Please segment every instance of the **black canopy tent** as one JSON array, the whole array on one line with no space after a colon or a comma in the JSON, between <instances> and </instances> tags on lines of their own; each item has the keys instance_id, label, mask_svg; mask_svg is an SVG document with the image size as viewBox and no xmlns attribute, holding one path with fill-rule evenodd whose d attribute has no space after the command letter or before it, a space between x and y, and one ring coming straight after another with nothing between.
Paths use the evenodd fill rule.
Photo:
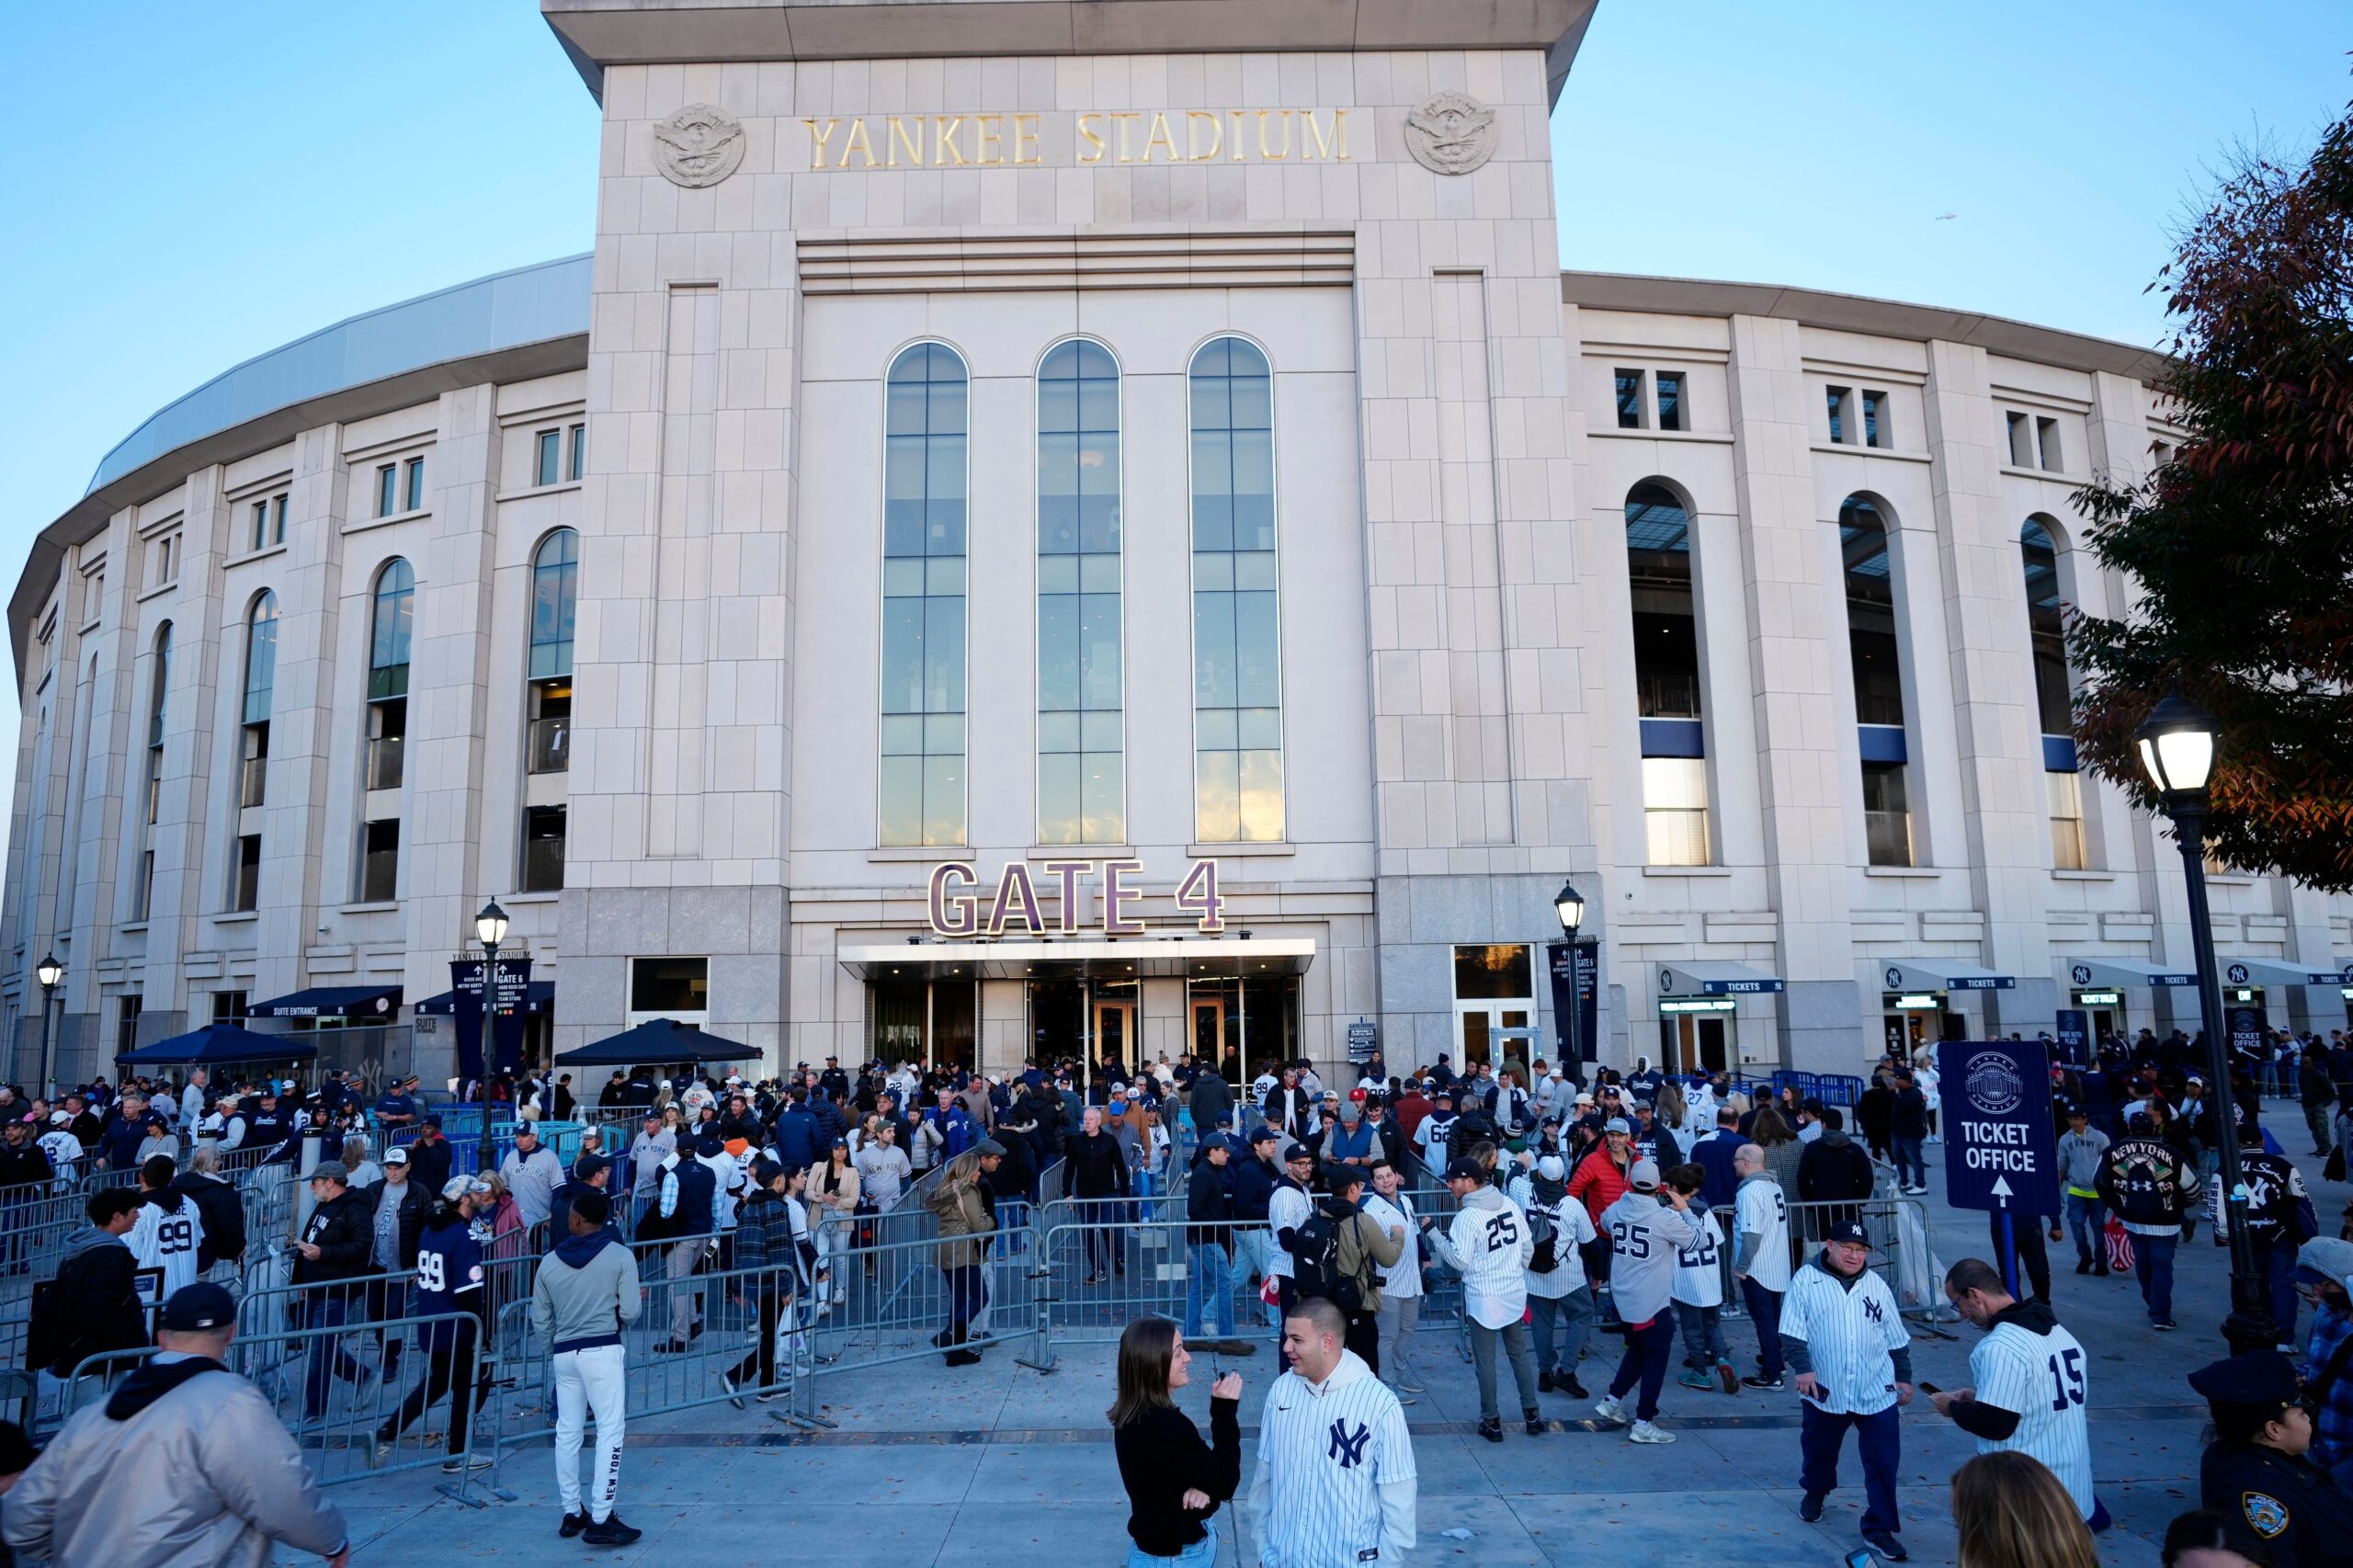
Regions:
<instances>
[{"instance_id":1,"label":"black canopy tent","mask_svg":"<svg viewBox=\"0 0 2353 1568\"><path fill-rule=\"evenodd\" d=\"M206 1028L161 1040L115 1057L117 1065L134 1069L155 1066L205 1066L313 1060L318 1054L316 1047L295 1036L263 1034L226 1022L216 1022Z\"/></svg>"},{"instance_id":2,"label":"black canopy tent","mask_svg":"<svg viewBox=\"0 0 2353 1568\"><path fill-rule=\"evenodd\" d=\"M723 1039L669 1018L659 1018L554 1057L555 1067L618 1067L736 1062L759 1059L760 1049Z\"/></svg>"}]
</instances>

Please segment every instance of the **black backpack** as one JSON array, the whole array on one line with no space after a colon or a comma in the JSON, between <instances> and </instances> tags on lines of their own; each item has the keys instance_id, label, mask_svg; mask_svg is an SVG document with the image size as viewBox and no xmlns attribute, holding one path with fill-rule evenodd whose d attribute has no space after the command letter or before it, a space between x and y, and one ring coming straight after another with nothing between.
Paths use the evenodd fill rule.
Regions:
<instances>
[{"instance_id":1,"label":"black backpack","mask_svg":"<svg viewBox=\"0 0 2353 1568\"><path fill-rule=\"evenodd\" d=\"M65 1320L68 1292L63 1268L59 1278L35 1282L31 1289L25 1364L62 1377L72 1370L63 1359L72 1347L74 1331Z\"/></svg>"},{"instance_id":2,"label":"black backpack","mask_svg":"<svg viewBox=\"0 0 2353 1568\"><path fill-rule=\"evenodd\" d=\"M1320 1207L1295 1230L1292 1252L1294 1286L1299 1298L1322 1297L1331 1301L1347 1313L1362 1311L1363 1298L1360 1283L1354 1276L1342 1274L1339 1264L1339 1221Z\"/></svg>"},{"instance_id":3,"label":"black backpack","mask_svg":"<svg viewBox=\"0 0 2353 1568\"><path fill-rule=\"evenodd\" d=\"M1526 1210L1532 1242L1532 1252L1526 1269L1535 1273L1551 1273L1559 1267L1558 1245L1559 1230L1549 1211L1540 1205L1531 1204Z\"/></svg>"}]
</instances>

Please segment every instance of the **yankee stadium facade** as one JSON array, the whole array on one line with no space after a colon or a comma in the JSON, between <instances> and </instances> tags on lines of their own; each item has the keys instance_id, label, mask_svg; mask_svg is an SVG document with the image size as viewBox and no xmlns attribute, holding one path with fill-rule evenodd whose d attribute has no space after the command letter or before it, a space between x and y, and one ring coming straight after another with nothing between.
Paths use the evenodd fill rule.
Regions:
<instances>
[{"instance_id":1,"label":"yankee stadium facade","mask_svg":"<svg viewBox=\"0 0 2353 1568\"><path fill-rule=\"evenodd\" d=\"M22 713L0 948L15 1077L86 1077L123 1049L252 1009L407 1028L428 1081L451 1071L432 1004L494 896L532 966L531 1055L671 1016L791 1061L1212 1054L1238 1070L1378 1045L1392 1065L1562 1050L1553 894L1574 883L1601 978L1585 1051L1608 1061L1851 1071L1888 1042L2052 1028L2063 1008L2116 1030L2196 1025L2181 874L2171 842L2075 756L2062 607L2120 614L2128 586L2086 552L2070 498L2094 474L2140 475L2169 442L2143 349L1970 313L1780 287L1561 270L1548 113L1571 76L1593 0L1483 6L845 0L726 7L678 0L544 0L545 16L604 114L594 251L384 307L231 369L131 431L36 544L9 606ZM2293 1027L2343 1025L2353 903L2229 871L2212 879L2227 995Z\"/></svg>"}]
</instances>

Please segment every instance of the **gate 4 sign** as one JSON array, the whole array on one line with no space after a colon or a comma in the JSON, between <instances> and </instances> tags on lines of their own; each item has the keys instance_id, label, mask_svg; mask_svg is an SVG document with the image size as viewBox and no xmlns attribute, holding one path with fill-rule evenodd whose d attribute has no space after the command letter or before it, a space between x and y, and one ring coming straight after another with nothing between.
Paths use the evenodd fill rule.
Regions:
<instances>
[{"instance_id":1,"label":"gate 4 sign","mask_svg":"<svg viewBox=\"0 0 2353 1568\"><path fill-rule=\"evenodd\" d=\"M2037 1216L2057 1216L2062 1212L2047 1054L2041 1042L2010 1041L1947 1041L1939 1046L1938 1069L1943 1093L1942 1119L1946 1124L1947 1200L1952 1207L2009 1211L2029 1225Z\"/></svg>"},{"instance_id":2,"label":"gate 4 sign","mask_svg":"<svg viewBox=\"0 0 2353 1568\"><path fill-rule=\"evenodd\" d=\"M1142 862L1131 859L1048 859L1041 867L1058 906L1058 917L1050 924L1043 908L1039 883L1022 860L1008 860L999 875L994 897L984 905L975 868L971 862L947 862L935 867L930 876L927 897L928 923L933 933L948 937L1004 937L1010 930L1035 937L1051 930L1073 936L1081 929L1081 882L1096 878L1101 883L1101 930L1106 937L1140 935L1146 929L1143 920L1131 909L1145 896L1133 881L1143 871ZM1215 860L1194 859L1172 899L1177 910L1192 915L1200 932L1212 936L1224 931Z\"/></svg>"}]
</instances>

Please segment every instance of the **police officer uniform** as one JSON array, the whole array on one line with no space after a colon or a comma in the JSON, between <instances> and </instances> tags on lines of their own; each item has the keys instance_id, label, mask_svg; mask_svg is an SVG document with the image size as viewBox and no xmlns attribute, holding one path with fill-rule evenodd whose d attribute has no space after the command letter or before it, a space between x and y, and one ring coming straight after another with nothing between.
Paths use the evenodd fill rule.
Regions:
<instances>
[{"instance_id":1,"label":"police officer uniform","mask_svg":"<svg viewBox=\"0 0 2353 1568\"><path fill-rule=\"evenodd\" d=\"M2242 1521L2268 1544L2275 1568L2318 1568L2322 1565L2353 1563L2353 1497L2325 1471L2303 1457L2251 1442L2218 1440L2205 1450L2200 1462L2201 1504L2206 1508ZM2254 1351L2214 1362L2189 1374L2188 1381L2220 1415L2234 1407L2274 1413L2297 1401L2302 1390L2290 1358L2277 1351Z\"/></svg>"}]
</instances>

